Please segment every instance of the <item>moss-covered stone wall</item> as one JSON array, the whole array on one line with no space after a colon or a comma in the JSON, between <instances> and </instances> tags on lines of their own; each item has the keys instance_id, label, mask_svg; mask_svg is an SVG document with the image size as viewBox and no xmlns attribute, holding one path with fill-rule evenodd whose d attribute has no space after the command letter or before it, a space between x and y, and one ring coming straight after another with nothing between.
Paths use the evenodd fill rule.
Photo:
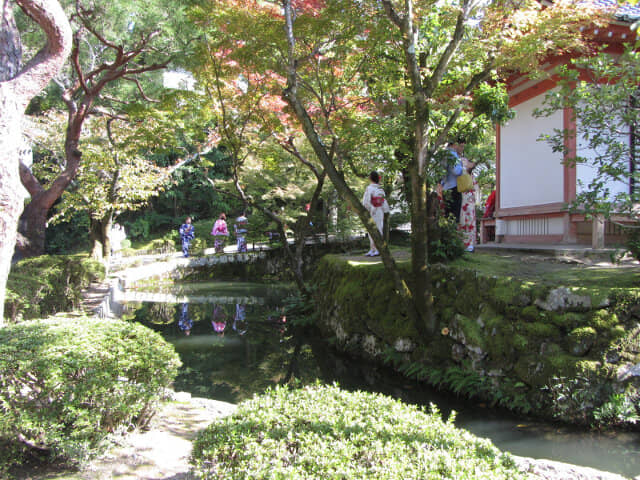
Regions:
<instances>
[{"instance_id":1,"label":"moss-covered stone wall","mask_svg":"<svg viewBox=\"0 0 640 480\"><path fill-rule=\"evenodd\" d=\"M640 296L637 289L588 290L479 275L475 270L437 265L431 267L437 316L439 324L436 334L429 338L421 337L406 315L389 279L380 263L350 261L344 257L329 254L319 262L314 276L319 306L319 325L326 336L334 338L338 349L394 366L404 374L464 395L472 396L519 411L529 412L574 422L592 422L607 413L616 418L604 419L602 423L624 423L624 407L611 403L627 404L627 421L637 412L640 381Z\"/></svg>"}]
</instances>

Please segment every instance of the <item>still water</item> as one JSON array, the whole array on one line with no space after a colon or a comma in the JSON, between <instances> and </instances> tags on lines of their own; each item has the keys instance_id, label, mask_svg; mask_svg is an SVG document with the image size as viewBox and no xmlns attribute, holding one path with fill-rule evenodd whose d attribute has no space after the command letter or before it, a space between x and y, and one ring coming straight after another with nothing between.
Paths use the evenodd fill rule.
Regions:
<instances>
[{"instance_id":1,"label":"still water","mask_svg":"<svg viewBox=\"0 0 640 480\"><path fill-rule=\"evenodd\" d=\"M237 403L273 385L289 381L303 384L321 382L337 382L344 388L382 392L416 405L435 404L446 419L455 410L456 424L478 436L490 438L497 447L516 455L560 461L617 473L629 477L640 475L640 433L612 433L586 432L515 416L509 413L441 394L420 384L405 380L382 368L377 368L341 357L316 338L301 338L292 336L287 328L292 319L283 314L290 290L280 285L267 285L238 282L175 285L163 292L156 291L141 302L130 301L126 306L126 317L142 323L159 332L174 345L184 363L175 382L175 390L189 392L196 396Z\"/></svg>"}]
</instances>

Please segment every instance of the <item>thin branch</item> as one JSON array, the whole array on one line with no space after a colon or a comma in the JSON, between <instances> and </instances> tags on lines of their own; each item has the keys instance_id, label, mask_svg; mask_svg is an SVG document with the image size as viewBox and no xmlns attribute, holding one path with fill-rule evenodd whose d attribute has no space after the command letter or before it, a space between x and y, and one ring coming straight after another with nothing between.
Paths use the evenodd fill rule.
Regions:
<instances>
[{"instance_id":1,"label":"thin branch","mask_svg":"<svg viewBox=\"0 0 640 480\"><path fill-rule=\"evenodd\" d=\"M145 101L152 103L160 103L160 100L149 98L145 93L142 86L137 78L132 78L128 76L121 77L125 80L135 83L140 94Z\"/></svg>"}]
</instances>

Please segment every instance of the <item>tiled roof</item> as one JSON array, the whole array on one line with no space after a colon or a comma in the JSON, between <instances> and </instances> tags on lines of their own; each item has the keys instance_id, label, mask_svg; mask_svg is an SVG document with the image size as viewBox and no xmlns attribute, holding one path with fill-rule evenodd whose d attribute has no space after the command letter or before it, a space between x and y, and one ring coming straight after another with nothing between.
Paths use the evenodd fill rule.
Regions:
<instances>
[{"instance_id":1,"label":"tiled roof","mask_svg":"<svg viewBox=\"0 0 640 480\"><path fill-rule=\"evenodd\" d=\"M630 21L634 21L640 19L640 2L636 3L636 5L632 5L628 3L620 4L615 0L594 0L595 4L604 8L611 9L609 8L615 7L615 17L620 20Z\"/></svg>"}]
</instances>

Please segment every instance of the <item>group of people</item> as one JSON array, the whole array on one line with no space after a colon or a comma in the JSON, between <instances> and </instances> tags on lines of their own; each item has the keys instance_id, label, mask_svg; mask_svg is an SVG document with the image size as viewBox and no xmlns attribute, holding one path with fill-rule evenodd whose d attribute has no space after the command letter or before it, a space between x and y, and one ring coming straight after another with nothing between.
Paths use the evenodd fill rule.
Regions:
<instances>
[{"instance_id":1,"label":"group of people","mask_svg":"<svg viewBox=\"0 0 640 480\"><path fill-rule=\"evenodd\" d=\"M476 164L464 156L465 141L462 137L449 144L448 153L452 158L447 160L447 172L445 177L438 186L438 192L443 204L445 214L454 217L463 238L464 247L467 252L473 252L475 248L476 236L476 200L477 182L473 174ZM459 180L462 175L468 175L469 177L466 187L462 188Z\"/></svg>"},{"instance_id":2,"label":"group of people","mask_svg":"<svg viewBox=\"0 0 640 480\"><path fill-rule=\"evenodd\" d=\"M473 252L475 248L476 236L476 200L477 182L473 174L476 164L464 156L465 140L460 138L449 144L447 150L449 157L446 161L447 172L445 177L437 186L438 193L445 215L450 215L454 217L458 225L458 229L462 235L464 245L466 252ZM372 171L369 176L370 183L365 190L362 203L369 212L379 232L383 234L384 215L390 212L384 189L379 185L380 177L377 171ZM379 252L370 234L370 248L365 256L378 256ZM460 186L459 177L465 174L469 176L464 187Z\"/></svg>"},{"instance_id":3,"label":"group of people","mask_svg":"<svg viewBox=\"0 0 640 480\"><path fill-rule=\"evenodd\" d=\"M219 217L215 222L212 229L211 234L214 238L214 248L216 253L224 253L224 248L226 240L229 236L225 213L221 213ZM248 219L243 213L236 220L234 226L234 231L236 238L238 252L247 252L247 245L246 236L248 233ZM191 243L195 237L195 231L193 226L191 217L187 217L179 229L179 233L182 244L182 252L184 257L188 257Z\"/></svg>"}]
</instances>

